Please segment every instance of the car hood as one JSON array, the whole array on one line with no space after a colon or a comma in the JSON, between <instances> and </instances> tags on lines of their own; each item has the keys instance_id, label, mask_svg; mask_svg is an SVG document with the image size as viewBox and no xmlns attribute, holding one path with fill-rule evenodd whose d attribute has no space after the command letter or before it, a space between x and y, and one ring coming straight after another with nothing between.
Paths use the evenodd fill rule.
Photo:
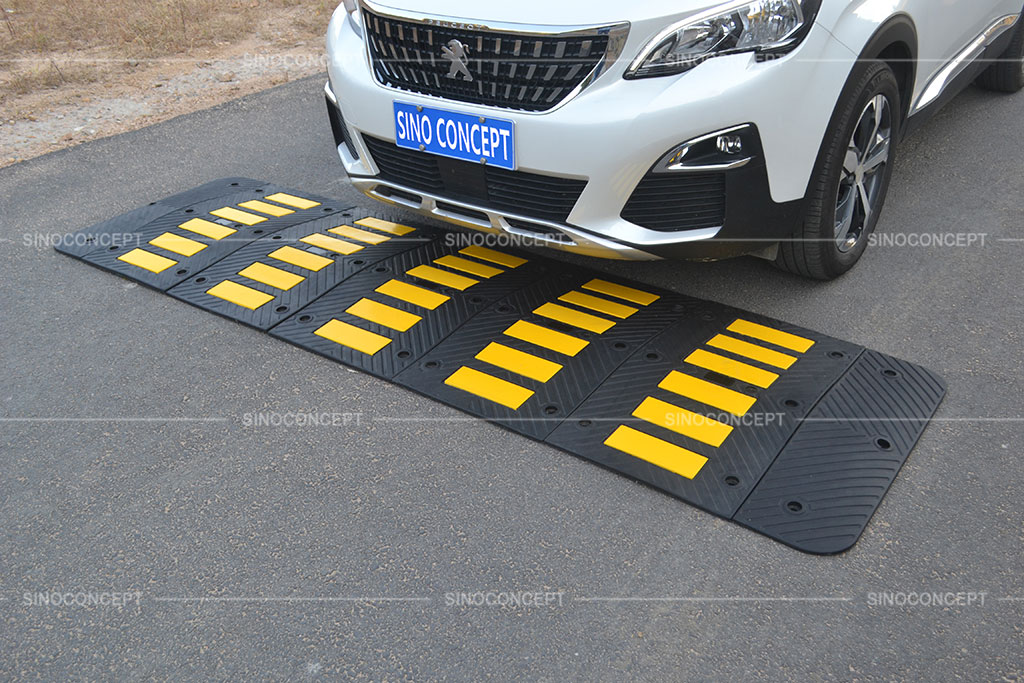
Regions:
<instances>
[{"instance_id":1,"label":"car hood","mask_svg":"<svg viewBox=\"0 0 1024 683\"><path fill-rule=\"evenodd\" d=\"M387 0L373 4L384 9L393 9L401 12L485 24L489 22L563 26L572 26L646 21L654 19L672 20L690 15L700 10L723 4L723 0L623 0L618 2L587 0L517 0L499 3L484 3L477 0Z\"/></svg>"}]
</instances>

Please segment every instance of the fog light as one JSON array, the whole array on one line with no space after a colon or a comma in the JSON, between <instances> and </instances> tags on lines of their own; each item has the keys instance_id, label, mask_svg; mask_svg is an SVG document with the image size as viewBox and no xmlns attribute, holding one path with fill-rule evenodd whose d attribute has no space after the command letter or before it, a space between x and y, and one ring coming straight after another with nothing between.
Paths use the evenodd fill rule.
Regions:
<instances>
[{"instance_id":1,"label":"fog light","mask_svg":"<svg viewBox=\"0 0 1024 683\"><path fill-rule=\"evenodd\" d=\"M732 155L737 155L743 153L743 142L741 137L737 135L720 135L717 139L717 147L720 152Z\"/></svg>"}]
</instances>

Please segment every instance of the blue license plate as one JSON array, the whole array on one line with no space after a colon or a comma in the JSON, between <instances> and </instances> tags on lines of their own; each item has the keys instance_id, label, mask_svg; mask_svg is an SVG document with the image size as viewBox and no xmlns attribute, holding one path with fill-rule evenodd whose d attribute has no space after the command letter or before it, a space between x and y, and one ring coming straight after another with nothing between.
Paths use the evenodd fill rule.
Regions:
<instances>
[{"instance_id":1,"label":"blue license plate","mask_svg":"<svg viewBox=\"0 0 1024 683\"><path fill-rule=\"evenodd\" d=\"M515 147L514 122L506 120L479 116L408 104L394 101L396 140L398 147L423 151L445 157L496 166L504 169L515 170Z\"/></svg>"}]
</instances>

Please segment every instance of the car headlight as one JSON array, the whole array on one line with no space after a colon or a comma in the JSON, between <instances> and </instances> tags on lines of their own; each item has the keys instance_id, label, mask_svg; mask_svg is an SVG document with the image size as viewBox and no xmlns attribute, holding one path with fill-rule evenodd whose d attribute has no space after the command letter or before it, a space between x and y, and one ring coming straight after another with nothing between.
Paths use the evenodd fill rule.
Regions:
<instances>
[{"instance_id":1,"label":"car headlight","mask_svg":"<svg viewBox=\"0 0 1024 683\"><path fill-rule=\"evenodd\" d=\"M643 50L625 74L625 78L641 78L679 74L690 70L707 60L721 55L742 52L786 52L796 47L809 30L820 6L821 0L737 0L690 18L660 34Z\"/></svg>"},{"instance_id":2,"label":"car headlight","mask_svg":"<svg viewBox=\"0 0 1024 683\"><path fill-rule=\"evenodd\" d=\"M343 0L343 5L347 14L350 23L357 34L363 36L362 17L359 8L358 0Z\"/></svg>"}]
</instances>

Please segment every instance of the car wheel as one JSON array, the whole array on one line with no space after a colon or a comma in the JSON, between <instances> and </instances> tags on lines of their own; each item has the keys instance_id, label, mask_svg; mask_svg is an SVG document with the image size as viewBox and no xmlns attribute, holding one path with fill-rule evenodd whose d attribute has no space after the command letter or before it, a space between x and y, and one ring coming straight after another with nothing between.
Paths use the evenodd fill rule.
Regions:
<instances>
[{"instance_id":1,"label":"car wheel","mask_svg":"<svg viewBox=\"0 0 1024 683\"><path fill-rule=\"evenodd\" d=\"M860 259L877 224L890 182L902 117L900 93L895 74L888 65L878 62L859 62L855 68L828 129L808 191L804 222L793 238L780 244L776 265L784 270L818 280L831 280L849 271Z\"/></svg>"},{"instance_id":2,"label":"car wheel","mask_svg":"<svg viewBox=\"0 0 1024 683\"><path fill-rule=\"evenodd\" d=\"M1020 18L1018 23L1013 40L1007 50L999 57L997 62L988 67L977 79L977 85L990 90L1001 92L1014 93L1024 89L1024 18Z\"/></svg>"}]
</instances>

